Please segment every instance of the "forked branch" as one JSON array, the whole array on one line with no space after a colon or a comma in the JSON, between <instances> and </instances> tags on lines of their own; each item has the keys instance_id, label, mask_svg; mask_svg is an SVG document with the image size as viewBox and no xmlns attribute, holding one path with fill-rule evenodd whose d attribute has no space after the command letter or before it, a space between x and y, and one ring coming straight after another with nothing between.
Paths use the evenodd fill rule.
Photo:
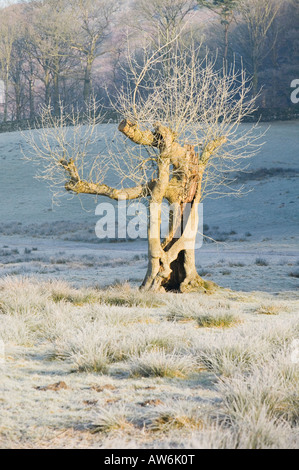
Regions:
<instances>
[{"instance_id":1,"label":"forked branch","mask_svg":"<svg viewBox=\"0 0 299 470\"><path fill-rule=\"evenodd\" d=\"M133 123L128 120L125 119L119 124L118 129L121 132L132 141L137 144L144 145L155 146L155 138L154 134L150 131L146 130L147 131L142 131L138 126L138 125Z\"/></svg>"},{"instance_id":2,"label":"forked branch","mask_svg":"<svg viewBox=\"0 0 299 470\"><path fill-rule=\"evenodd\" d=\"M66 182L65 187L66 190L79 194L90 194L106 196L115 200L130 200L139 198L149 196L156 182L153 180L143 185L138 185L131 188L119 189L113 188L105 184L101 184L84 181L80 179L78 171L73 159L67 160L63 159L59 162L70 176L70 180Z\"/></svg>"}]
</instances>

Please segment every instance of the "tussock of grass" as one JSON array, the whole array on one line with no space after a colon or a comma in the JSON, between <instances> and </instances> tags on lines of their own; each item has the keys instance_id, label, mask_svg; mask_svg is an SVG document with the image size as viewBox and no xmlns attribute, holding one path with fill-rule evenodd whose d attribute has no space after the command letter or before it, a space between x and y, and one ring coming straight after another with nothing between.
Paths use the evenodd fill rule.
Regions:
<instances>
[{"instance_id":1,"label":"tussock of grass","mask_svg":"<svg viewBox=\"0 0 299 470\"><path fill-rule=\"evenodd\" d=\"M155 348L162 349L168 353L172 353L176 350L184 350L190 346L192 341L189 329L182 327L179 332L175 324L163 323L159 323L161 324L149 325L144 327L140 326L136 331L136 333L143 342L144 348L140 351L142 352Z\"/></svg>"},{"instance_id":2,"label":"tussock of grass","mask_svg":"<svg viewBox=\"0 0 299 470\"><path fill-rule=\"evenodd\" d=\"M117 404L112 408L108 409L102 408L97 411L93 423L91 430L92 433L99 433L97 432L106 433L111 433L119 431L128 431L133 425L128 421L127 416L127 412L126 408L124 404Z\"/></svg>"},{"instance_id":3,"label":"tussock of grass","mask_svg":"<svg viewBox=\"0 0 299 470\"><path fill-rule=\"evenodd\" d=\"M0 339L6 343L9 342L17 345L30 346L34 345L35 335L32 329L33 326L30 320L25 317L21 315L8 316L6 315L0 315Z\"/></svg>"},{"instance_id":4,"label":"tussock of grass","mask_svg":"<svg viewBox=\"0 0 299 470\"><path fill-rule=\"evenodd\" d=\"M146 324L155 323L155 319L153 317L150 313L148 309L136 308L131 308L112 306L114 307L104 304L96 305L90 307L90 318L100 320L106 325L110 327L112 326L116 328L124 328L128 326L132 326L135 324L142 323Z\"/></svg>"},{"instance_id":5,"label":"tussock of grass","mask_svg":"<svg viewBox=\"0 0 299 470\"><path fill-rule=\"evenodd\" d=\"M276 305L261 305L256 311L257 314L268 315L277 315L280 313L281 309Z\"/></svg>"},{"instance_id":6,"label":"tussock of grass","mask_svg":"<svg viewBox=\"0 0 299 470\"><path fill-rule=\"evenodd\" d=\"M263 407L258 410L251 410L242 422L242 425L235 426L237 431L234 436L234 448L249 449L275 449L280 448L285 449L289 447L290 443L287 436L291 436L291 428L282 420L268 418L266 407Z\"/></svg>"},{"instance_id":7,"label":"tussock of grass","mask_svg":"<svg viewBox=\"0 0 299 470\"><path fill-rule=\"evenodd\" d=\"M175 429L180 430L187 429L188 431L193 430L201 430L204 426L203 421L199 418L182 414L177 415L171 411L165 411L160 413L158 417L154 419L150 427L151 431L162 432L169 431Z\"/></svg>"},{"instance_id":8,"label":"tussock of grass","mask_svg":"<svg viewBox=\"0 0 299 470\"><path fill-rule=\"evenodd\" d=\"M243 374L237 373L232 377L223 379L218 386L223 398L223 409L232 425L237 425L244 431L248 426L248 439L250 448L259 448L269 446L279 440L278 429L290 434L291 428L299 425L299 371L295 364L290 364L289 349L284 349L257 364L253 367L250 374ZM275 437L274 441L268 440L270 434L271 438Z\"/></svg>"},{"instance_id":9,"label":"tussock of grass","mask_svg":"<svg viewBox=\"0 0 299 470\"><path fill-rule=\"evenodd\" d=\"M5 278L0 281L0 294L1 310L3 314L12 315L25 315L29 316L37 313L42 310L47 305L48 297L38 285L30 282L29 280L21 278Z\"/></svg>"},{"instance_id":10,"label":"tussock of grass","mask_svg":"<svg viewBox=\"0 0 299 470\"><path fill-rule=\"evenodd\" d=\"M107 339L97 331L90 326L77 331L75 334L67 336L56 341L52 354L52 358L69 361L74 369L80 372L90 372L107 373L109 365L112 361L111 353Z\"/></svg>"},{"instance_id":11,"label":"tussock of grass","mask_svg":"<svg viewBox=\"0 0 299 470\"><path fill-rule=\"evenodd\" d=\"M143 292L139 290L130 288L131 287L126 285L119 288L114 287L102 292L102 298L104 302L108 305L131 307L154 308L160 307L164 305L164 302L161 295L147 292Z\"/></svg>"},{"instance_id":12,"label":"tussock of grass","mask_svg":"<svg viewBox=\"0 0 299 470\"><path fill-rule=\"evenodd\" d=\"M220 271L222 275L230 275L231 273L231 271L226 269Z\"/></svg>"},{"instance_id":13,"label":"tussock of grass","mask_svg":"<svg viewBox=\"0 0 299 470\"><path fill-rule=\"evenodd\" d=\"M51 359L55 358L69 361L74 369L79 371L95 371L103 373L107 373L109 364L128 360L132 356L136 357L145 353L154 348L162 348L165 354L167 353L171 354L180 345L182 349L190 345L190 338L185 334L180 334L169 324L163 325L147 324L143 325L140 323L136 324L133 331L131 326L104 324L101 318L98 319L83 326L77 325L76 329L67 333L63 328L63 324L59 324L59 332L53 340L53 347L49 355Z\"/></svg>"},{"instance_id":14,"label":"tussock of grass","mask_svg":"<svg viewBox=\"0 0 299 470\"><path fill-rule=\"evenodd\" d=\"M188 401L178 399L172 399L166 404L157 406L153 412L153 416L150 421L149 428L151 431L164 433L173 431L188 432L195 432L207 428L207 420L202 407Z\"/></svg>"},{"instance_id":15,"label":"tussock of grass","mask_svg":"<svg viewBox=\"0 0 299 470\"><path fill-rule=\"evenodd\" d=\"M243 346L233 345L222 345L218 347L207 348L206 350L199 352L199 356L198 359L200 364L209 371L222 376L232 376L237 371L241 371L246 373L251 370L251 369L256 357L252 351Z\"/></svg>"},{"instance_id":16,"label":"tussock of grass","mask_svg":"<svg viewBox=\"0 0 299 470\"><path fill-rule=\"evenodd\" d=\"M85 293L87 294L75 292L71 294L68 294L60 292L55 292L52 294L52 298L55 303L61 302L62 301L69 302L77 306L83 305L85 304L89 304L97 301L97 298L91 293Z\"/></svg>"},{"instance_id":17,"label":"tussock of grass","mask_svg":"<svg viewBox=\"0 0 299 470\"><path fill-rule=\"evenodd\" d=\"M229 267L245 267L246 265L244 263L240 262L229 262Z\"/></svg>"},{"instance_id":18,"label":"tussock of grass","mask_svg":"<svg viewBox=\"0 0 299 470\"><path fill-rule=\"evenodd\" d=\"M220 314L208 315L210 314L204 315L199 315L196 319L197 323L199 327L207 327L212 328L210 327L221 328L228 328L236 325L240 323L241 320L236 316L231 313L218 313Z\"/></svg>"},{"instance_id":19,"label":"tussock of grass","mask_svg":"<svg viewBox=\"0 0 299 470\"><path fill-rule=\"evenodd\" d=\"M267 330L261 335L261 340L266 341L273 352L274 353L284 350L290 346L293 340L297 339L299 336L299 325L298 320L294 320L286 322L282 320L275 323L271 324Z\"/></svg>"},{"instance_id":20,"label":"tussock of grass","mask_svg":"<svg viewBox=\"0 0 299 470\"><path fill-rule=\"evenodd\" d=\"M272 371L269 381L269 370L263 369L261 375L261 370L253 375L247 376L236 376L229 381L224 380L221 386L221 392L224 399L224 408L232 423L240 424L248 421L256 425L262 417L265 425L269 421L278 423L283 421L291 425L298 425L299 420L298 403L298 388L295 392L296 385L298 387L298 383L291 383L291 391L284 388L284 385Z\"/></svg>"},{"instance_id":21,"label":"tussock of grass","mask_svg":"<svg viewBox=\"0 0 299 470\"><path fill-rule=\"evenodd\" d=\"M230 310L231 306L229 302L225 302L217 300L207 300L205 296L193 296L189 295L185 296L180 299L172 299L168 302L167 315L167 319L171 321L189 321L193 320L197 321L199 316L212 315L226 315Z\"/></svg>"},{"instance_id":22,"label":"tussock of grass","mask_svg":"<svg viewBox=\"0 0 299 470\"><path fill-rule=\"evenodd\" d=\"M138 357L132 357L130 363L131 375L136 377L140 376L145 377L152 377L183 378L189 375L190 373L195 371L196 367L194 359L190 356L184 356L173 353L174 354L167 354L164 349L156 349L146 352L145 352Z\"/></svg>"},{"instance_id":23,"label":"tussock of grass","mask_svg":"<svg viewBox=\"0 0 299 470\"><path fill-rule=\"evenodd\" d=\"M73 368L80 372L84 372L88 371L102 373L107 373L109 365L115 362L125 359L131 353L130 345L126 345L123 337L120 339L115 333L112 327L107 327L103 330L101 323L94 322L61 337L54 342L54 350L51 357L55 356L58 359L69 361Z\"/></svg>"},{"instance_id":24,"label":"tussock of grass","mask_svg":"<svg viewBox=\"0 0 299 470\"><path fill-rule=\"evenodd\" d=\"M256 258L255 263L258 266L268 266L269 264L267 260L263 258Z\"/></svg>"},{"instance_id":25,"label":"tussock of grass","mask_svg":"<svg viewBox=\"0 0 299 470\"><path fill-rule=\"evenodd\" d=\"M193 429L200 429L204 426L201 421L191 417L185 416L174 416L166 413L161 415L155 422L152 429L158 430L160 428L173 428L180 429L184 428Z\"/></svg>"},{"instance_id":26,"label":"tussock of grass","mask_svg":"<svg viewBox=\"0 0 299 470\"><path fill-rule=\"evenodd\" d=\"M63 301L71 303L78 306L95 302L100 300L100 298L97 294L95 290L87 289L76 289L69 286L66 282L60 281L52 281L48 283L50 295L52 300L56 303Z\"/></svg>"},{"instance_id":27,"label":"tussock of grass","mask_svg":"<svg viewBox=\"0 0 299 470\"><path fill-rule=\"evenodd\" d=\"M289 273L289 275L290 277L299 278L299 270L295 271L293 271Z\"/></svg>"},{"instance_id":28,"label":"tussock of grass","mask_svg":"<svg viewBox=\"0 0 299 470\"><path fill-rule=\"evenodd\" d=\"M170 320L183 321L195 321L199 327L210 327L227 328L236 325L241 321L238 316L230 312L230 304L222 302L211 302L207 305L206 301L197 302L199 301L195 298L186 299L186 298L183 300L178 302L170 301L168 308L168 314L167 318Z\"/></svg>"}]
</instances>

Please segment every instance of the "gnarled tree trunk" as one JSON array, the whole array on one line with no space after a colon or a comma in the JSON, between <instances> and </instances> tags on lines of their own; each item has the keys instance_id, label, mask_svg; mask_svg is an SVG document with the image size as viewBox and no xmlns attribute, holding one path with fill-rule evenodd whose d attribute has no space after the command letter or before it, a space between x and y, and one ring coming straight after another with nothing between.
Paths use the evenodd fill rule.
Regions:
<instances>
[{"instance_id":1,"label":"gnarled tree trunk","mask_svg":"<svg viewBox=\"0 0 299 470\"><path fill-rule=\"evenodd\" d=\"M80 180L79 174L73 160L61 160L61 164L69 174L70 179L66 184L66 189L73 192L103 195L113 199L134 199L142 197L149 197L148 252L148 267L146 275L141 287L147 290L160 290L185 292L194 291L208 292L215 289L216 285L209 281L204 281L196 271L195 260L195 245L198 228L198 206L201 196L201 185L204 170L210 157L217 148L225 142L225 138L216 139L203 146L200 155L195 152L194 146L187 144L183 146L176 142L177 135L169 128L157 123L153 132L148 130L142 131L137 125L125 119L119 126L119 130L135 143L141 145L150 146L158 149L156 161L158 174L156 179L136 187L118 190L103 184L92 183ZM162 202L166 199L174 209L174 213L170 219L169 233L162 242L160 237Z\"/></svg>"},{"instance_id":2,"label":"gnarled tree trunk","mask_svg":"<svg viewBox=\"0 0 299 470\"><path fill-rule=\"evenodd\" d=\"M210 156L215 149L224 142L224 138L210 142L203 150L200 156L195 152L194 146L188 144L183 146L175 142L176 136L172 130L164 126L157 124L153 133L143 132L135 125L125 120L120 124L119 129L135 143L157 147L160 152L157 159L158 169L157 181L152 189L149 210L148 245L148 268L146 276L142 284L142 288L147 289L185 292L199 290L206 292L217 287L214 283L203 280L196 271L195 260L195 245L198 228L198 206L201 195L201 185L204 169ZM171 205L175 204L177 215L172 217L168 236L161 243L160 236L162 202L165 198Z\"/></svg>"}]
</instances>

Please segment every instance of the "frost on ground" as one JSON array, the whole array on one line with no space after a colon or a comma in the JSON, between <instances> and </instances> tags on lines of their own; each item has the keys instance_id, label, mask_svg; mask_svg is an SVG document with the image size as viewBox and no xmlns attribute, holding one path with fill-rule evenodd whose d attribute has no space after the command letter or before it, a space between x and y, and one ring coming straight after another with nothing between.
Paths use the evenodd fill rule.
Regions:
<instances>
[{"instance_id":1,"label":"frost on ground","mask_svg":"<svg viewBox=\"0 0 299 470\"><path fill-rule=\"evenodd\" d=\"M77 289L62 281L42 281L18 277L6 277L0 283L0 335L4 345L0 367L1 379L0 401L1 405L0 440L2 448L99 448L296 448L299 443L299 354L297 350L299 337L298 298L287 299L283 296L255 292L249 293L226 290L211 296L198 294L168 295L143 293L127 285L104 289L88 288Z\"/></svg>"},{"instance_id":2,"label":"frost on ground","mask_svg":"<svg viewBox=\"0 0 299 470\"><path fill-rule=\"evenodd\" d=\"M37 275L44 279L64 279L77 286L106 285L118 281L128 281L134 285L139 285L145 275L147 266L147 240L132 241L100 240L95 236L95 227L99 217L94 214L97 204L108 199L84 195L77 197L66 194L59 206L53 206L51 192L44 182L34 178L38 168L23 159L21 149L26 153L26 141L19 132L0 134L0 275ZM222 286L237 290L258 290L271 292L292 291L298 288L298 262L299 258L298 239L298 177L299 171L297 147L298 133L298 121L272 124L265 137L266 142L259 154L253 158L247 171L236 176L236 181L243 185L245 194L242 198L203 199L204 246L196 252L197 267L200 274ZM103 128L108 140L113 138L116 126L106 124ZM108 184L117 186L118 182L115 175L107 174ZM99 138L94 152L99 151L104 144ZM269 124L262 124L264 131Z\"/></svg>"},{"instance_id":3,"label":"frost on ground","mask_svg":"<svg viewBox=\"0 0 299 470\"><path fill-rule=\"evenodd\" d=\"M19 133L0 135L0 379L0 447L36 447L170 448L296 448L299 442L299 326L298 173L298 122L274 123L267 134L267 143L240 180L248 194L241 199L204 200L204 246L196 251L196 262L199 274L225 288L213 296L140 293L137 289L145 274L147 266L147 241L99 241L95 235L95 208L98 202L91 197L66 199L57 207L53 207L49 190L42 182L34 179L36 168L23 162L20 150L26 144ZM107 137L114 130L107 125Z\"/></svg>"}]
</instances>

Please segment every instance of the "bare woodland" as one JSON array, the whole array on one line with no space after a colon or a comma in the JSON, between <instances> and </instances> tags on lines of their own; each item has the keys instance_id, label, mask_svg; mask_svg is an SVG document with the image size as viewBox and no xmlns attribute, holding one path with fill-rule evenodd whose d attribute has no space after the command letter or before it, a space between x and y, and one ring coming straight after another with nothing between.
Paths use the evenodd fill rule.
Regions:
<instances>
[{"instance_id":1,"label":"bare woodland","mask_svg":"<svg viewBox=\"0 0 299 470\"><path fill-rule=\"evenodd\" d=\"M253 80L254 94L264 85L258 104L264 107L289 107L289 84L284 83L286 75L295 77L298 66L298 0L174 0L155 0L150 3L142 0L120 0L113 2L105 0L73 0L69 2L62 0L34 0L16 3L8 0L1 7L0 24L0 77L3 82L3 89L0 116L4 122L14 120L33 119L39 115L40 106L52 104L54 113L58 113L60 100L67 106L77 105L81 110L92 95L108 104L111 91L124 85L122 70L128 36L131 41L133 51L144 36L153 49L173 39L181 30L185 41L191 40L208 48L220 67L223 61L235 61L244 67ZM285 68L283 74L280 66L282 62Z\"/></svg>"}]
</instances>

